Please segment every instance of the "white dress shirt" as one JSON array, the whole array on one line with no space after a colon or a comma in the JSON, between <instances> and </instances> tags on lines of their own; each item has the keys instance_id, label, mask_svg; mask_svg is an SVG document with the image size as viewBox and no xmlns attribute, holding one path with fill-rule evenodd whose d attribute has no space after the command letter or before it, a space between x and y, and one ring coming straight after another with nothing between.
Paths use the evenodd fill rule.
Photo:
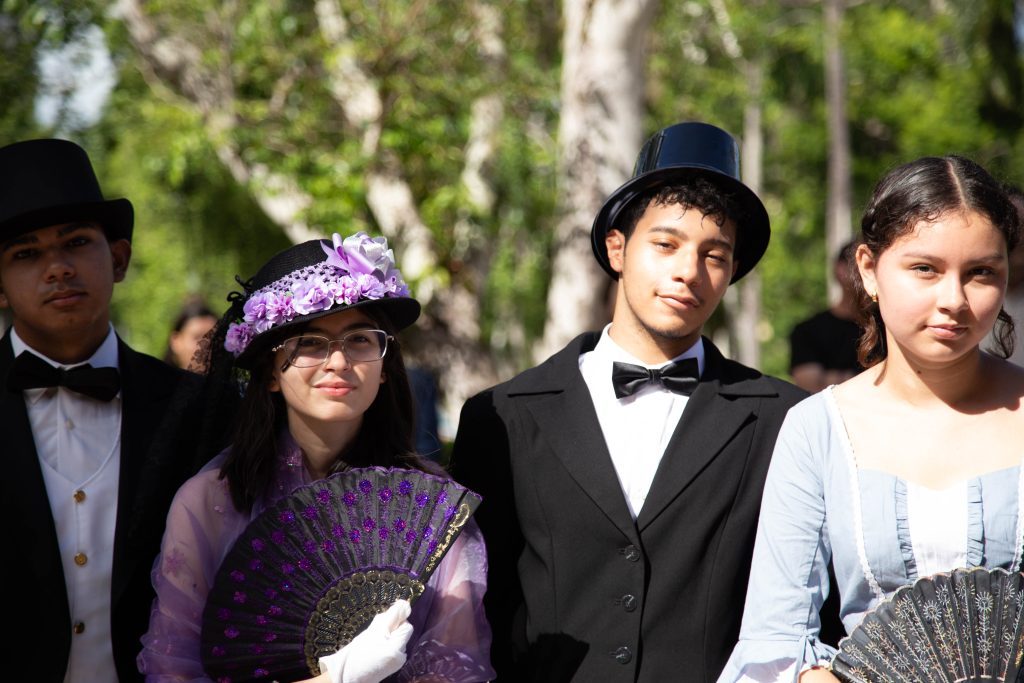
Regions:
<instances>
[{"instance_id":1,"label":"white dress shirt","mask_svg":"<svg viewBox=\"0 0 1024 683\"><path fill-rule=\"evenodd\" d=\"M111 585L119 474L122 412L120 394L108 402L90 398L62 387L24 390L23 395L57 533L72 623L71 653L64 683L117 680L111 641ZM58 363L33 350L12 329L11 340L15 357L24 352L33 353L55 367L70 368L87 362L94 367L118 367L117 339L112 327L97 351L86 362L69 365Z\"/></svg>"},{"instance_id":2,"label":"white dress shirt","mask_svg":"<svg viewBox=\"0 0 1024 683\"><path fill-rule=\"evenodd\" d=\"M650 365L641 361L618 345L609 335L609 324L593 350L580 356L579 363L581 372L590 392L606 444L629 510L635 520L644 504L666 447L682 415L688 400L687 396L670 392L658 383L650 383L632 395L621 399L616 398L612 382L613 362L625 362L648 368L660 368L667 364ZM705 361L702 339L698 340L692 347L669 362L689 358L697 359L699 373L703 373Z\"/></svg>"}]
</instances>

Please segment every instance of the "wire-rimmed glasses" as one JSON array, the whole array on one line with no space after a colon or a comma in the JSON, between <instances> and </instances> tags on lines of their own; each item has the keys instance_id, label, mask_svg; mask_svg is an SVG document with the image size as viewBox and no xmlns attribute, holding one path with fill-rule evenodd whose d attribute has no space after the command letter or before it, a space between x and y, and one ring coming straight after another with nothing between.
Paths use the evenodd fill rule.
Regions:
<instances>
[{"instance_id":1,"label":"wire-rimmed glasses","mask_svg":"<svg viewBox=\"0 0 1024 683\"><path fill-rule=\"evenodd\" d=\"M380 329L361 329L351 331L336 339L330 339L321 335L303 335L289 338L271 349L275 352L283 349L287 352L285 365L291 365L302 368L316 367L325 363L336 345L350 363L373 362L382 359L386 353L389 341L393 340L392 336Z\"/></svg>"}]
</instances>

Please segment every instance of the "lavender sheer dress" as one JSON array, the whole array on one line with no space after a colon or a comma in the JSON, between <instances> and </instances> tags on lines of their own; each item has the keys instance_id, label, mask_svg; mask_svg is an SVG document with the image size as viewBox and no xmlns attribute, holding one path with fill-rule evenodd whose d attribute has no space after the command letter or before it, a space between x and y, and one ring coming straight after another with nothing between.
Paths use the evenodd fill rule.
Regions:
<instances>
[{"instance_id":1,"label":"lavender sheer dress","mask_svg":"<svg viewBox=\"0 0 1024 683\"><path fill-rule=\"evenodd\" d=\"M151 574L156 593L148 631L142 638L143 650L136 661L150 683L177 681L210 681L201 668L200 639L203 608L218 569L234 542L256 516L297 487L311 482L301 452L288 435L282 441L272 493L256 503L250 515L234 509L226 480L217 479L224 454L217 457L180 488L171 507L161 550ZM485 591L487 563L483 537L471 519L429 580L425 593L414 603L410 619L415 631L406 649L407 663L390 681L434 681L456 683L476 683L490 680L495 676L489 662L491 635L481 602Z\"/></svg>"}]
</instances>

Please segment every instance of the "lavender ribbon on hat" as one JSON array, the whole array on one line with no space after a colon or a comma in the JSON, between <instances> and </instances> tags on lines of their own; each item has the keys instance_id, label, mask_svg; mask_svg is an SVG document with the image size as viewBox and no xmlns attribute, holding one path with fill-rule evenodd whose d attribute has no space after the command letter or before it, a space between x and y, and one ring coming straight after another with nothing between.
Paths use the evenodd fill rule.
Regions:
<instances>
[{"instance_id":1,"label":"lavender ribbon on hat","mask_svg":"<svg viewBox=\"0 0 1024 683\"><path fill-rule=\"evenodd\" d=\"M252 293L243 305L243 320L230 323L223 347L237 357L244 351L256 336L298 317L344 305L351 305L359 301L408 296L409 290L396 266L393 252L384 237L373 238L361 231L344 239L334 232L331 245L320 241L326 257L323 262L299 269Z\"/></svg>"}]
</instances>

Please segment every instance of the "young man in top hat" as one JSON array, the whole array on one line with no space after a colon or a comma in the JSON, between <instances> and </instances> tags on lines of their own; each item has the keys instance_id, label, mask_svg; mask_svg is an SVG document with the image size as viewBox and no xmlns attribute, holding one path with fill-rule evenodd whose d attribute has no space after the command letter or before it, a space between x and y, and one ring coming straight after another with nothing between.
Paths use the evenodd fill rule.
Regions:
<instances>
[{"instance_id":1,"label":"young man in top hat","mask_svg":"<svg viewBox=\"0 0 1024 683\"><path fill-rule=\"evenodd\" d=\"M715 681L737 639L763 484L776 436L787 409L806 395L799 389L727 359L700 332L730 285L752 269L769 244L769 220L760 199L738 179L738 147L726 132L705 123L680 123L658 132L641 150L633 178L608 197L591 230L594 252L601 266L619 282L612 321L602 332L585 333L542 364L470 399L463 409L452 458L456 478L485 497L476 515L487 542L490 568L485 602L494 633L493 660L501 681Z\"/></svg>"},{"instance_id":2,"label":"young man in top hat","mask_svg":"<svg viewBox=\"0 0 1024 683\"><path fill-rule=\"evenodd\" d=\"M0 580L12 626L2 641L5 670L36 681L141 681L135 663L154 597L149 574L160 543L167 510L177 488L195 469L193 445L182 439L194 430L175 428L168 415L185 415L199 379L128 348L113 332L109 306L114 284L124 279L131 255L133 208L127 199L104 200L86 152L70 141L47 139L19 142L0 149L0 303L14 322L0 340L0 422L3 426L3 474L0 478L0 518L8 521Z\"/></svg>"}]
</instances>

